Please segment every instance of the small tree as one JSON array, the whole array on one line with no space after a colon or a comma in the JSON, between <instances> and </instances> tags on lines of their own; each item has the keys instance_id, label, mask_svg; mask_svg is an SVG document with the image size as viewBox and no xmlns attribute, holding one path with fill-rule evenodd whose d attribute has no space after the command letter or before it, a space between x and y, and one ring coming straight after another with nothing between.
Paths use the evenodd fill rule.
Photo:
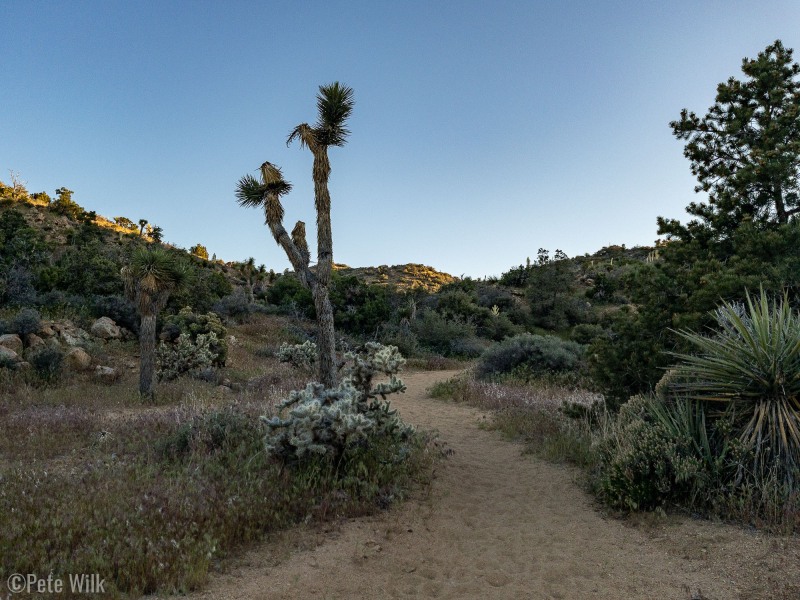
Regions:
<instances>
[{"instance_id":1,"label":"small tree","mask_svg":"<svg viewBox=\"0 0 800 600\"><path fill-rule=\"evenodd\" d=\"M174 256L161 248L138 248L134 251L129 265L122 268L121 274L125 287L126 296L134 303L141 318L140 333L140 383L139 390L143 399L152 400L154 395L156 332L156 318L165 306L172 292L182 287L187 282L188 272L184 264L176 260Z\"/></svg>"},{"instance_id":2,"label":"small tree","mask_svg":"<svg viewBox=\"0 0 800 600\"><path fill-rule=\"evenodd\" d=\"M118 226L130 231L136 231L137 227L131 220L126 217L118 216L119 217L114 217L114 221Z\"/></svg>"},{"instance_id":3,"label":"small tree","mask_svg":"<svg viewBox=\"0 0 800 600\"><path fill-rule=\"evenodd\" d=\"M73 191L63 187L56 189L57 199L49 205L50 210L59 214L64 215L71 219L76 220L80 217L83 212L83 208L72 199Z\"/></svg>"},{"instance_id":4,"label":"small tree","mask_svg":"<svg viewBox=\"0 0 800 600\"><path fill-rule=\"evenodd\" d=\"M141 219L138 221L140 229L139 232L140 237L142 236L145 230L145 228L148 224L148 221L145 219Z\"/></svg>"},{"instance_id":5,"label":"small tree","mask_svg":"<svg viewBox=\"0 0 800 600\"><path fill-rule=\"evenodd\" d=\"M307 147L313 155L313 174L317 220L317 265L313 272L309 267L310 255L305 233L305 223L298 221L290 236L283 225L284 210L279 199L291 190L291 185L283 179L280 168L268 162L261 164L261 182L250 175L243 176L238 183L236 194L239 204L246 207L261 207L265 210L266 221L276 242L284 249L301 283L312 292L316 310L318 330L317 343L319 355L318 374L320 382L330 389L336 385L336 368L333 308L329 296L333 259L331 221L331 200L328 188L330 168L327 152L329 146L344 146L349 132L345 126L354 106L353 89L336 82L329 85L320 86L317 98L318 120L313 127L305 123L297 126L289 135L287 144L298 139L302 147Z\"/></svg>"}]
</instances>

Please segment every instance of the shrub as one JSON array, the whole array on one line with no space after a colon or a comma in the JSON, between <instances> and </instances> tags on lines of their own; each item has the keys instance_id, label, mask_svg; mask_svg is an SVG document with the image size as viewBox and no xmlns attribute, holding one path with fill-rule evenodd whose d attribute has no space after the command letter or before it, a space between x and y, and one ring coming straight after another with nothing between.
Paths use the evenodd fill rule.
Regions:
<instances>
[{"instance_id":1,"label":"shrub","mask_svg":"<svg viewBox=\"0 0 800 600\"><path fill-rule=\"evenodd\" d=\"M234 319L239 319L249 316L254 310L254 305L251 304L246 294L242 288L238 288L232 293L224 296L214 303L212 307L213 312L225 318Z\"/></svg>"},{"instance_id":2,"label":"shrub","mask_svg":"<svg viewBox=\"0 0 800 600\"><path fill-rule=\"evenodd\" d=\"M199 334L193 342L189 334L184 333L179 336L176 342L172 343L161 342L156 351L156 372L159 380L173 380L184 374L192 374L212 367L215 355L212 348L217 342L216 335L213 331L207 334Z\"/></svg>"},{"instance_id":3,"label":"shrub","mask_svg":"<svg viewBox=\"0 0 800 600\"><path fill-rule=\"evenodd\" d=\"M446 356L454 355L477 356L474 343L469 343L476 339L476 327L472 324L456 318L448 319L429 309L422 310L418 318L411 323L411 328L421 344L429 349Z\"/></svg>"},{"instance_id":4,"label":"shrub","mask_svg":"<svg viewBox=\"0 0 800 600\"><path fill-rule=\"evenodd\" d=\"M10 330L23 338L29 334L38 332L41 327L41 318L39 312L34 309L28 308L22 308L12 320L10 324Z\"/></svg>"},{"instance_id":5,"label":"shrub","mask_svg":"<svg viewBox=\"0 0 800 600\"><path fill-rule=\"evenodd\" d=\"M315 317L316 312L314 306L313 298L310 291L301 284L297 277L288 274L277 277L273 284L268 288L266 296L269 303L281 307L281 309L292 314L300 314L306 317L311 318Z\"/></svg>"},{"instance_id":6,"label":"shrub","mask_svg":"<svg viewBox=\"0 0 800 600\"><path fill-rule=\"evenodd\" d=\"M584 323L574 326L570 334L570 339L575 342L582 345L587 345L593 342L597 338L603 335L604 331L603 327L597 324L590 324Z\"/></svg>"},{"instance_id":7,"label":"shrub","mask_svg":"<svg viewBox=\"0 0 800 600\"><path fill-rule=\"evenodd\" d=\"M477 337L468 336L454 338L449 345L449 351L446 355L464 358L475 358L480 356L486 349L486 343Z\"/></svg>"},{"instance_id":8,"label":"shrub","mask_svg":"<svg viewBox=\"0 0 800 600\"><path fill-rule=\"evenodd\" d=\"M602 500L613 507L624 510L645 510L664 505L669 501L687 505L711 503L722 493L743 454L742 446L728 439L726 421L720 420L711 425L707 421L703 404L683 398L672 403L653 396L637 396L621 407L616 419L608 423L595 450L598 460L594 483L595 491Z\"/></svg>"},{"instance_id":9,"label":"shrub","mask_svg":"<svg viewBox=\"0 0 800 600\"><path fill-rule=\"evenodd\" d=\"M319 383L310 383L304 390L292 392L287 400L279 405L278 410L290 410L285 420L279 417L264 418L267 428L266 446L268 453L291 465L303 465L320 458L337 470L378 444L386 449L388 445L392 460L402 461L414 431L412 427L405 425L386 400L388 394L405 391L405 386L395 376L405 362L395 347L369 343L360 351L345 354L353 364L347 375L335 389L327 389ZM379 373L390 377L389 381L372 386L372 378Z\"/></svg>"},{"instance_id":10,"label":"shrub","mask_svg":"<svg viewBox=\"0 0 800 600\"><path fill-rule=\"evenodd\" d=\"M348 333L365 335L374 334L377 329L391 318L393 310L390 301L390 290L384 286L366 284L354 276L343 276L335 274L332 278L330 298L334 311L334 316L337 328Z\"/></svg>"},{"instance_id":11,"label":"shrub","mask_svg":"<svg viewBox=\"0 0 800 600\"><path fill-rule=\"evenodd\" d=\"M574 371L582 367L583 347L573 341L566 341L554 336L544 336L525 333L503 341L484 352L477 366L477 375L481 378L512 372L516 369L525 368L535 376Z\"/></svg>"},{"instance_id":12,"label":"shrub","mask_svg":"<svg viewBox=\"0 0 800 600\"><path fill-rule=\"evenodd\" d=\"M417 337L406 321L406 324L395 325L388 323L381 326L378 335L378 341L383 344L395 346L403 356L409 357L416 356L420 350L420 345Z\"/></svg>"},{"instance_id":13,"label":"shrub","mask_svg":"<svg viewBox=\"0 0 800 600\"><path fill-rule=\"evenodd\" d=\"M499 308L495 305L494 309L489 312L490 316L484 319L478 329L479 334L494 341L500 341L508 337L522 333L523 331L522 327L514 324L506 314L499 312Z\"/></svg>"},{"instance_id":14,"label":"shrub","mask_svg":"<svg viewBox=\"0 0 800 600\"><path fill-rule=\"evenodd\" d=\"M125 328L138 335L140 320L135 308L132 303L122 296L118 295L103 295L101 296L94 296L92 300L92 314L97 317L107 316L113 320L118 325Z\"/></svg>"},{"instance_id":15,"label":"shrub","mask_svg":"<svg viewBox=\"0 0 800 600\"><path fill-rule=\"evenodd\" d=\"M53 382L57 380L61 374L64 355L61 350L50 346L46 346L32 353L28 359L38 377L45 382Z\"/></svg>"}]
</instances>

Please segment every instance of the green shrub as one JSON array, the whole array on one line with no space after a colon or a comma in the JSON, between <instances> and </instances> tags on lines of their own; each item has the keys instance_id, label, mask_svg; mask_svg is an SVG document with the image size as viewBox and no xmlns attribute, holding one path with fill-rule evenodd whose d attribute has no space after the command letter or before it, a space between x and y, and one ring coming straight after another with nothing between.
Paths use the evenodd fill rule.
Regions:
<instances>
[{"instance_id":1,"label":"green shrub","mask_svg":"<svg viewBox=\"0 0 800 600\"><path fill-rule=\"evenodd\" d=\"M313 299L310 291L302 285L294 275L285 274L276 278L274 282L267 290L267 299L269 303L278 306L285 312L295 315L300 315L310 318L314 318L316 314Z\"/></svg>"},{"instance_id":2,"label":"green shrub","mask_svg":"<svg viewBox=\"0 0 800 600\"><path fill-rule=\"evenodd\" d=\"M119 295L104 295L93 297L91 303L92 314L96 317L106 316L114 320L117 325L121 326L138 335L139 329L140 319L133 304L123 296Z\"/></svg>"},{"instance_id":3,"label":"green shrub","mask_svg":"<svg viewBox=\"0 0 800 600\"><path fill-rule=\"evenodd\" d=\"M212 309L215 313L226 319L243 319L250 315L254 310L254 304L250 303L249 299L242 288L237 288L234 292L222 297L213 304Z\"/></svg>"},{"instance_id":4,"label":"green shrub","mask_svg":"<svg viewBox=\"0 0 800 600\"><path fill-rule=\"evenodd\" d=\"M410 357L417 356L420 351L420 344L418 338L407 323L396 325L389 323L382 325L378 334L378 340L381 344L396 346L401 354L406 357Z\"/></svg>"},{"instance_id":5,"label":"green shrub","mask_svg":"<svg viewBox=\"0 0 800 600\"><path fill-rule=\"evenodd\" d=\"M64 356L63 352L59 349L50 346L46 346L32 353L28 359L39 379L45 382L55 382L61 375Z\"/></svg>"},{"instance_id":6,"label":"green shrub","mask_svg":"<svg viewBox=\"0 0 800 600\"><path fill-rule=\"evenodd\" d=\"M10 326L10 330L23 338L29 334L38 332L41 327L41 318L39 312L31 308L22 308L11 321Z\"/></svg>"},{"instance_id":7,"label":"green shrub","mask_svg":"<svg viewBox=\"0 0 800 600\"><path fill-rule=\"evenodd\" d=\"M584 323L574 326L570 334L570 339L578 344L585 345L591 344L594 340L604 334L604 330L601 325Z\"/></svg>"},{"instance_id":8,"label":"green shrub","mask_svg":"<svg viewBox=\"0 0 800 600\"><path fill-rule=\"evenodd\" d=\"M554 336L544 336L525 333L505 340L484 352L477 366L477 376L483 378L512 372L518 369L525 369L535 376L574 371L582 367L583 347L573 341L566 341Z\"/></svg>"},{"instance_id":9,"label":"green shrub","mask_svg":"<svg viewBox=\"0 0 800 600\"><path fill-rule=\"evenodd\" d=\"M475 325L456 318L448 319L429 309L425 309L411 324L411 329L421 344L427 348L446 356L465 356L470 357L479 355L476 339L476 329Z\"/></svg>"},{"instance_id":10,"label":"green shrub","mask_svg":"<svg viewBox=\"0 0 800 600\"><path fill-rule=\"evenodd\" d=\"M330 293L330 300L333 306L335 323L338 329L352 334L371 335L384 323L390 320L392 316L392 307L390 303L390 290L385 286L369 285L361 281L355 276L344 276L334 273Z\"/></svg>"},{"instance_id":11,"label":"green shrub","mask_svg":"<svg viewBox=\"0 0 800 600\"><path fill-rule=\"evenodd\" d=\"M673 502L689 505L711 501L729 479L729 471L740 455L737 446L728 442L721 421L716 430L710 431L702 405L690 400L667 402L653 396L637 396L621 407L616 419L608 424L597 447L598 465L594 483L595 491L601 499L612 507L624 510L648 510Z\"/></svg>"}]
</instances>

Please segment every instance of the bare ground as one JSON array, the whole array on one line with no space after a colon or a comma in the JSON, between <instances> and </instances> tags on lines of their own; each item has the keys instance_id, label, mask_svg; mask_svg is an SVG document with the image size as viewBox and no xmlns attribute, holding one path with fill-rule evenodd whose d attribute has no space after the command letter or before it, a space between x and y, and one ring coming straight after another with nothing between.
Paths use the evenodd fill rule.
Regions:
<instances>
[{"instance_id":1,"label":"bare ground","mask_svg":"<svg viewBox=\"0 0 800 600\"><path fill-rule=\"evenodd\" d=\"M405 420L425 429L437 430L453 454L441 462L430 490L390 511L376 516L318 528L296 528L252 550L221 574L214 576L204 591L189 596L198 599L287 599L424 598L721 600L800 599L800 544L796 538L778 538L740 528L695 519L671 517L635 523L606 516L576 484L577 471L521 454L521 447L480 426L489 417L476 409L429 399L425 390L436 381L450 377L453 372L425 372L404 376L409 391L393 401Z\"/></svg>"}]
</instances>

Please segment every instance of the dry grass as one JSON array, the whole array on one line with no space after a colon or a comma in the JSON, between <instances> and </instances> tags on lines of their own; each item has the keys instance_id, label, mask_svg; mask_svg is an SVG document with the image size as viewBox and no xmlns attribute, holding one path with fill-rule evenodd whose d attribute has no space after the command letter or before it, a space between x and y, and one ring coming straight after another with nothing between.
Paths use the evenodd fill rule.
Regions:
<instances>
[{"instance_id":1,"label":"dry grass","mask_svg":"<svg viewBox=\"0 0 800 600\"><path fill-rule=\"evenodd\" d=\"M432 396L470 404L493 413L491 426L511 439L522 441L528 451L554 461L567 461L586 466L591 462L591 436L589 424L585 419L570 419L562 412L563 406L571 407L573 411L589 411L594 404L602 400L602 396L579 388L573 388L540 381L524 382L509 380L502 382L488 382L475 379L471 373L465 373L433 387L430 391Z\"/></svg>"},{"instance_id":2,"label":"dry grass","mask_svg":"<svg viewBox=\"0 0 800 600\"><path fill-rule=\"evenodd\" d=\"M390 487L402 498L402 488L432 469L422 446L401 465L383 461L378 454L370 459L383 467L365 479L362 474L281 468L263 453L264 432L259 416L274 413L274 404L307 382L263 349L298 340L287 319L261 316L232 329L227 365L216 378L231 385L186 378L156 385L156 403L143 406L137 392L136 343L92 347L95 360L122 370L122 376L110 386L94 382L91 373L66 374L54 384L44 385L33 377L0 369L0 535L0 595L5 594L4 582L11 573L98 573L107 580L107 598L126 597L155 592L184 592L200 587L218 562L268 533L298 522L365 514L379 509Z\"/></svg>"}]
</instances>

